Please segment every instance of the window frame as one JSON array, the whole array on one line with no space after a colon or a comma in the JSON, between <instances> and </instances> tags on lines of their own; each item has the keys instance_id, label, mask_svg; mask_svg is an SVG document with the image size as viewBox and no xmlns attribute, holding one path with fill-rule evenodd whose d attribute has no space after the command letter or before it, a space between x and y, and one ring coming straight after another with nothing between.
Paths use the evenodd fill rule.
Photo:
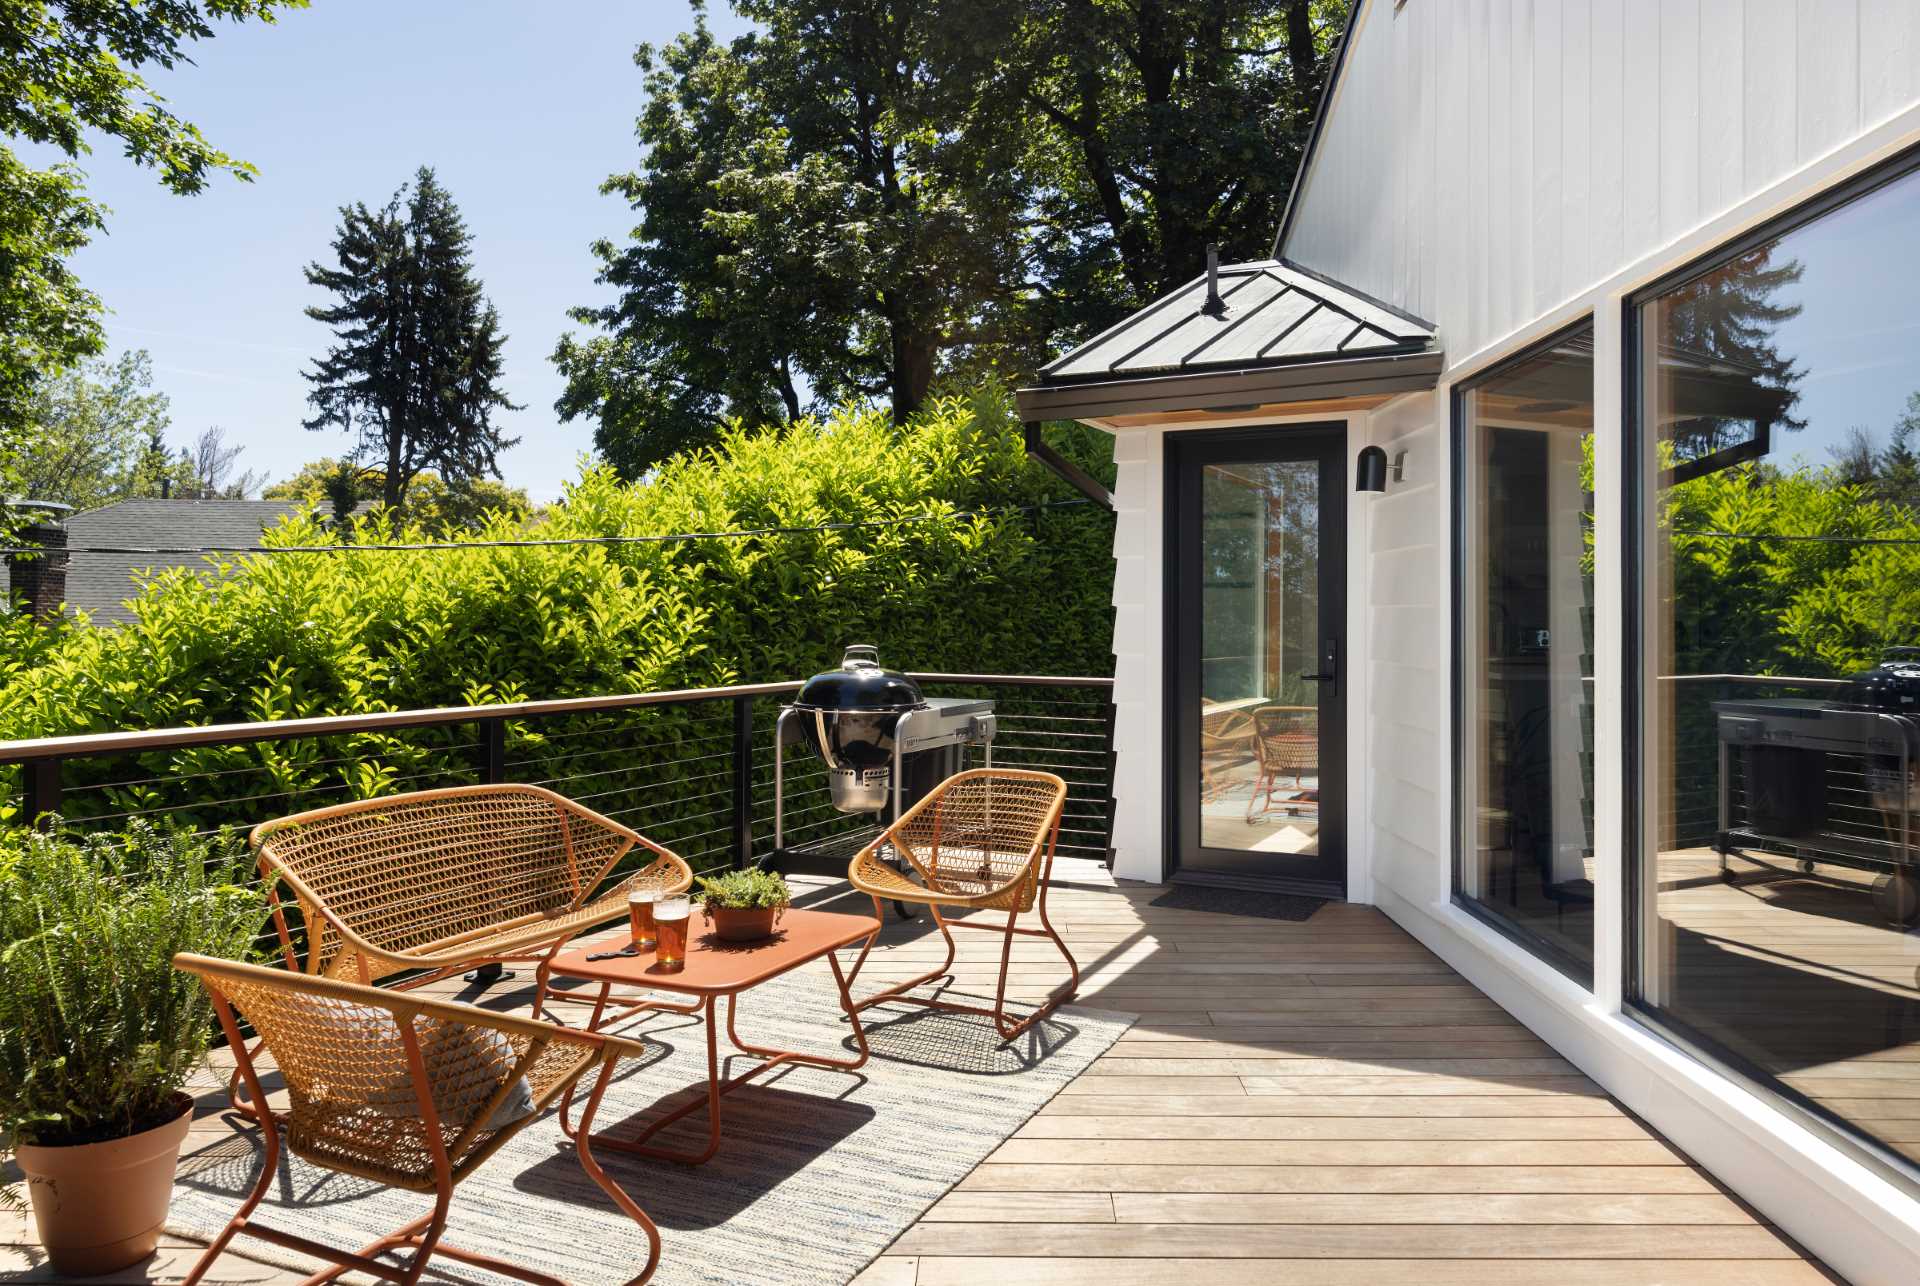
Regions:
<instances>
[{"instance_id":1,"label":"window frame","mask_svg":"<svg viewBox=\"0 0 1920 1286\"><path fill-rule=\"evenodd\" d=\"M1465 796L1477 783L1467 767L1473 760L1469 745L1473 730L1468 727L1465 681L1467 629L1468 523L1472 514L1467 493L1470 453L1467 399L1472 392L1551 351L1581 331L1597 339L1597 313L1586 312L1452 384L1449 389L1450 453L1450 645L1452 662L1450 675L1451 775L1449 903L1591 993L1596 986L1600 921L1595 914L1593 960L1583 961L1553 941L1491 911L1480 902L1463 894L1462 879L1470 804ZM1597 408L1599 365L1597 348L1594 364L1594 404ZM1596 636L1599 628L1596 600Z\"/></svg>"},{"instance_id":2,"label":"window frame","mask_svg":"<svg viewBox=\"0 0 1920 1286\"><path fill-rule=\"evenodd\" d=\"M1815 193L1788 209L1700 253L1621 298L1621 430L1619 448L1622 526L1621 644L1622 889L1620 975L1622 1015L1700 1064L1739 1085L1912 1196L1920 1197L1920 1163L1895 1152L1761 1067L1646 1000L1643 902L1647 891L1643 877L1649 790L1646 740L1651 730L1647 709L1649 553L1646 528L1652 497L1643 468L1643 448L1652 448L1643 356L1648 310L1669 294L1759 247L1782 238L1873 193L1920 172L1919 144Z\"/></svg>"}]
</instances>

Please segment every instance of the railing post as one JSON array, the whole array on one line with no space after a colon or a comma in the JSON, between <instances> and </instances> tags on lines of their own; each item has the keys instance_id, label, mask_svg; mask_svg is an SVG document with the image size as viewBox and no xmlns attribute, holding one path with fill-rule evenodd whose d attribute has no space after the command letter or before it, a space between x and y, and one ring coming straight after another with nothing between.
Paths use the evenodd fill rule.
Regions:
<instances>
[{"instance_id":1,"label":"railing post","mask_svg":"<svg viewBox=\"0 0 1920 1286\"><path fill-rule=\"evenodd\" d=\"M36 824L43 815L60 813L62 805L62 789L60 761L54 757L26 761L23 765L24 820L30 825Z\"/></svg>"},{"instance_id":2,"label":"railing post","mask_svg":"<svg viewBox=\"0 0 1920 1286\"><path fill-rule=\"evenodd\" d=\"M505 754L506 738L506 722L504 718L489 718L481 722L483 758L482 772L484 784L502 784L506 778Z\"/></svg>"},{"instance_id":3,"label":"railing post","mask_svg":"<svg viewBox=\"0 0 1920 1286\"><path fill-rule=\"evenodd\" d=\"M1105 829L1106 865L1111 872L1115 861L1115 852L1113 844L1114 821L1117 811L1117 800L1114 789L1117 767L1117 751L1115 740L1117 717L1117 706L1109 689L1105 710L1105 753L1104 758L1106 786L1108 791L1105 814Z\"/></svg>"},{"instance_id":4,"label":"railing post","mask_svg":"<svg viewBox=\"0 0 1920 1286\"><path fill-rule=\"evenodd\" d=\"M482 779L484 784L492 785L504 783L506 777L505 753L506 739L506 721L504 717L492 717L480 721L482 756ZM481 986L490 985L507 976L503 965L496 961L483 964L464 976L464 981Z\"/></svg>"},{"instance_id":5,"label":"railing post","mask_svg":"<svg viewBox=\"0 0 1920 1286\"><path fill-rule=\"evenodd\" d=\"M735 869L743 869L751 864L753 843L751 820L752 752L754 700L750 695L733 698L733 767L732 832L733 862Z\"/></svg>"}]
</instances>

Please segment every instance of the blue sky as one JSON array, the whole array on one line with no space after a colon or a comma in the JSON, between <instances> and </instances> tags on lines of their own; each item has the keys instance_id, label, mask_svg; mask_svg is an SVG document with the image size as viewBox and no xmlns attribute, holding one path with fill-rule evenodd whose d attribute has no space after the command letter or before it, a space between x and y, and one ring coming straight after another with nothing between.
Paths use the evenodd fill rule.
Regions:
<instances>
[{"instance_id":1,"label":"blue sky","mask_svg":"<svg viewBox=\"0 0 1920 1286\"><path fill-rule=\"evenodd\" d=\"M596 191L604 177L636 163L633 123L642 103L641 76L630 60L637 43L663 43L693 24L687 0L323 0L270 26L227 27L196 50L197 65L150 77L183 117L198 124L215 145L260 167L251 185L220 178L198 197L172 197L108 143L83 160L92 194L112 208L108 234L77 256L77 271L113 311L106 324L112 352L143 347L153 355L157 384L172 400L175 440L183 444L214 423L247 449L238 464L282 479L310 459L344 452L346 434L306 432L303 365L322 350L329 330L301 312L325 296L305 283L302 267L327 254L339 206L355 199L380 204L423 163L432 165L458 202L474 236L477 268L510 336L505 357L508 392L526 408L504 422L523 443L501 459L505 478L541 499L553 498L592 443L589 424L561 425L551 410L561 384L547 358L572 306L599 299L588 243L598 236L622 237L633 221L622 202ZM744 27L722 4L708 20L725 37Z\"/></svg>"}]
</instances>

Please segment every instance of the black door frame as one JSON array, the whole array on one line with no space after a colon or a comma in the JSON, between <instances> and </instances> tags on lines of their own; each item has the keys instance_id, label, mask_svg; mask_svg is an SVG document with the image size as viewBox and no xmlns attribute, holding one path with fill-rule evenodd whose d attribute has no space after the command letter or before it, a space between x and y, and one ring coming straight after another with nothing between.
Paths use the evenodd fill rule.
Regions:
<instances>
[{"instance_id":1,"label":"black door frame","mask_svg":"<svg viewBox=\"0 0 1920 1286\"><path fill-rule=\"evenodd\" d=\"M1164 434L1163 609L1163 844L1165 877L1180 881L1345 898L1350 879L1347 839L1347 695L1350 653L1347 643L1347 421L1335 420L1224 430L1180 430ZM1197 664L1185 664L1189 635L1197 621L1199 584L1183 574L1186 558L1198 548L1198 469L1208 463L1316 458L1321 466L1319 604L1322 661L1330 646L1335 650L1334 679L1321 687L1320 871L1309 875L1264 875L1185 868L1182 858L1200 849L1198 771L1185 771L1198 761L1198 722L1188 726L1187 713L1198 709L1200 674Z\"/></svg>"}]
</instances>

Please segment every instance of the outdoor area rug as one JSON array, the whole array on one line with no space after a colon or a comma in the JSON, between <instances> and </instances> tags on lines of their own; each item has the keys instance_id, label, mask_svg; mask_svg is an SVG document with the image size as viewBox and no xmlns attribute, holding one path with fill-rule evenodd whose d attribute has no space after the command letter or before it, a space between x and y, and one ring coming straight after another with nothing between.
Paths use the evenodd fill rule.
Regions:
<instances>
[{"instance_id":1,"label":"outdoor area rug","mask_svg":"<svg viewBox=\"0 0 1920 1286\"><path fill-rule=\"evenodd\" d=\"M793 1067L725 1095L721 1150L703 1166L688 1168L599 1148L595 1156L660 1227L664 1248L655 1283L789 1286L847 1282L1123 1033L1132 1016L1068 1006L1009 1046L1001 1043L989 1020L910 1007L880 1007L863 1013L873 1057L857 1073ZM454 1244L558 1275L578 1285L625 1282L644 1262L645 1235L586 1177L551 1113L517 1136L455 1189L445 1239ZM292 1160L284 1152L280 1181L256 1214L266 1225L352 1250L429 1211L431 1197L385 1189ZM704 1034L697 1019L668 1014L639 1019L620 1030L646 1039L659 1056L627 1064L603 1103L596 1126L617 1136L631 1136L664 1099L704 1093ZM257 1178L262 1150L252 1126L182 1156L168 1230L206 1240L226 1223ZM752 1043L830 1053L850 1039L830 979L810 972L775 980L742 996L740 1034ZM489 1282L504 1280L447 1258L435 1258L423 1281ZM228 1251L306 1271L314 1264L250 1237ZM698 1110L655 1141L698 1148L708 1126Z\"/></svg>"},{"instance_id":2,"label":"outdoor area rug","mask_svg":"<svg viewBox=\"0 0 1920 1286\"><path fill-rule=\"evenodd\" d=\"M1222 913L1294 921L1306 921L1330 900L1307 895L1284 894L1197 885L1176 885L1149 903L1152 907Z\"/></svg>"}]
</instances>

